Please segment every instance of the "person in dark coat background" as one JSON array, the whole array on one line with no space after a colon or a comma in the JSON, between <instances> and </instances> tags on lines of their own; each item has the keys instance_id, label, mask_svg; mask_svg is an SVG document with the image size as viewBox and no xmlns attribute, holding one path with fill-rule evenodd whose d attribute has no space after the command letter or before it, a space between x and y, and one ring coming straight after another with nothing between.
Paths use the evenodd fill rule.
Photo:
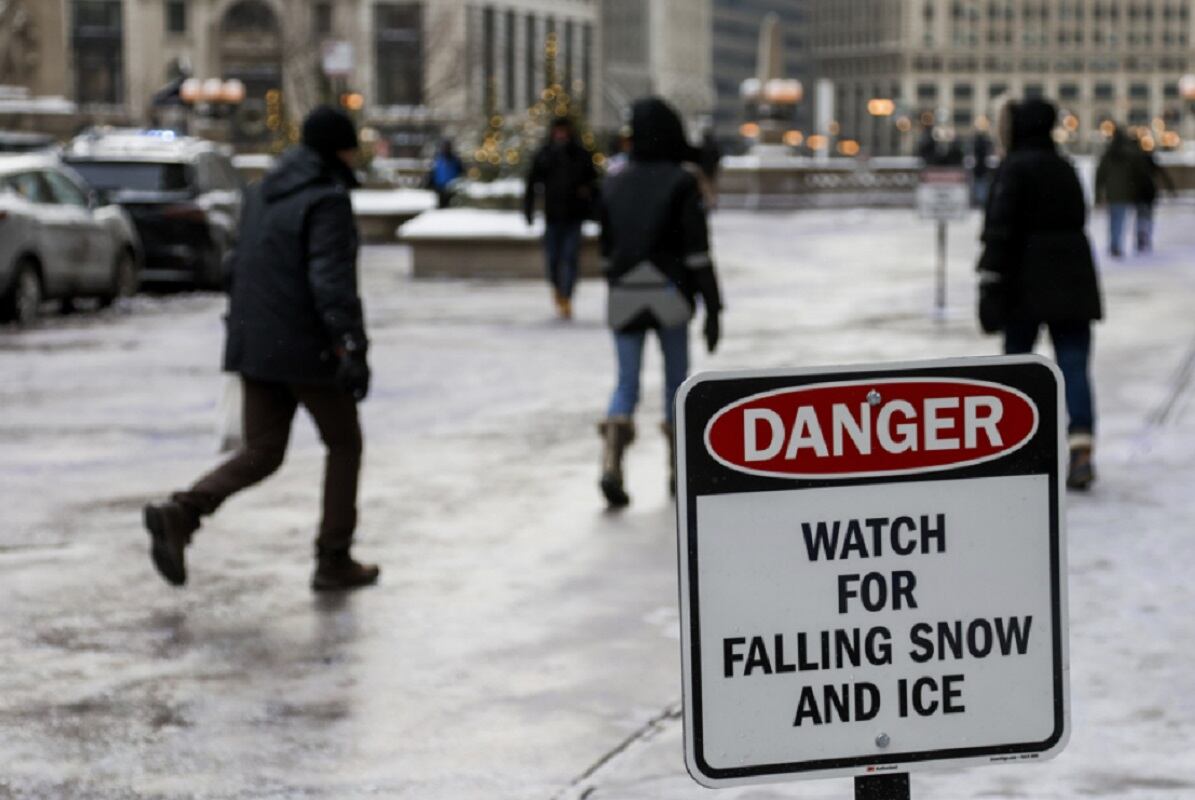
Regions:
<instances>
[{"instance_id":1,"label":"person in dark coat background","mask_svg":"<svg viewBox=\"0 0 1195 800\"><path fill-rule=\"evenodd\" d=\"M1092 342L1091 323L1102 318L1102 299L1090 244L1084 231L1087 206L1074 167L1059 154L1051 137L1057 109L1045 100L1028 100L1007 106L1000 127L1006 155L996 173L988 203L982 237L984 248L978 266L981 276L980 321L987 332L1003 331L1005 353L1031 353L1043 324L1048 329L1065 385L1070 453L1068 487L1085 490L1095 478L1092 456L1095 415L1089 370Z\"/></svg>"},{"instance_id":2,"label":"person in dark coat background","mask_svg":"<svg viewBox=\"0 0 1195 800\"><path fill-rule=\"evenodd\" d=\"M613 331L617 363L617 383L599 430L604 445L600 487L611 507L625 506L629 501L623 481L622 457L635 435L633 415L638 402L643 349L648 331L655 331L663 353L665 380L663 431L673 447L673 399L688 372L688 325L694 314L697 295L705 306L704 336L709 353L714 351L720 338L721 297L711 256L703 196L696 177L680 163L694 157L697 152L687 143L679 115L660 98L647 98L633 103L631 119L631 160L629 166L604 184L600 206L602 259L608 285L608 323ZM675 491L675 473L670 474L670 487Z\"/></svg>"},{"instance_id":3,"label":"person in dark coat background","mask_svg":"<svg viewBox=\"0 0 1195 800\"><path fill-rule=\"evenodd\" d=\"M1097 166L1095 184L1096 203L1107 203L1109 226L1109 253L1114 257L1120 257L1124 254L1123 243L1125 225L1130 211L1138 202L1142 173L1140 146L1117 126Z\"/></svg>"},{"instance_id":4,"label":"person in dark coat background","mask_svg":"<svg viewBox=\"0 0 1195 800\"><path fill-rule=\"evenodd\" d=\"M547 277L552 289L557 313L564 320L572 317L572 298L577 278L582 222L592 215L597 188L597 174L591 154L578 141L571 119L560 117L553 121L548 139L535 154L526 181L524 212L528 225L533 223L536 196L542 191L545 220L544 246Z\"/></svg>"},{"instance_id":5,"label":"person in dark coat background","mask_svg":"<svg viewBox=\"0 0 1195 800\"><path fill-rule=\"evenodd\" d=\"M316 544L317 563L311 585L317 590L353 588L375 582L380 569L354 561L350 553L357 520L356 502L362 447L357 405L367 395L371 374L366 359L368 345L357 281L358 238L348 191L357 184L350 165L359 146L353 122L340 111L322 106L305 118L301 144L286 152L262 181L249 192L233 260L224 367L242 376L244 444L229 460L166 502L146 505L143 519L151 537L151 556L162 577L175 586L186 582L184 551L203 516L212 514L229 496L270 476L283 462L293 418L300 405L310 414L327 449L323 489L323 511Z\"/></svg>"},{"instance_id":6,"label":"person in dark coat background","mask_svg":"<svg viewBox=\"0 0 1195 800\"><path fill-rule=\"evenodd\" d=\"M1139 174L1135 207L1136 246L1138 253L1147 253L1152 250L1154 223L1154 209L1159 193L1159 184L1173 194L1176 190L1175 184L1169 173L1156 161L1152 150L1141 149L1139 160Z\"/></svg>"}]
</instances>

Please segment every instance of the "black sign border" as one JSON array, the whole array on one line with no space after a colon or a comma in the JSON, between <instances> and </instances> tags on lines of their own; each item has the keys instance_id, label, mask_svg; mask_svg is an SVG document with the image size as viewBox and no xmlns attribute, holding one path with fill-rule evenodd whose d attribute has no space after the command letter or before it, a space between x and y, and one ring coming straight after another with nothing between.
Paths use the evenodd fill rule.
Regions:
<instances>
[{"instance_id":1,"label":"black sign border","mask_svg":"<svg viewBox=\"0 0 1195 800\"><path fill-rule=\"evenodd\" d=\"M1061 517L1061 451L1062 434L1061 379L1056 366L1039 356L1004 356L888 364L829 367L822 370L771 370L755 372L709 372L692 375L677 397L678 418L685 422L676 435L684 437L678 499L685 503L687 526L684 543L688 558L678 560L678 588L686 585L680 572L688 563L689 648L681 657L687 659L692 709L686 709L686 740L686 747L702 777L718 783L831 771L864 770L870 767L1041 753L1052 749L1067 736L1067 714L1062 586ZM831 486L839 487L1022 474L1048 475L1054 713L1054 731L1040 742L893 753L725 768L713 767L704 757L701 679L701 652L696 503L692 466L703 459L713 466L711 481L696 481L705 496L746 491L776 491ZM705 450L704 427L713 414L733 400L774 389L832 382L928 377L980 380L1016 388L1029 396L1039 409L1039 425L1033 437L1019 450L989 462L955 469L894 476L828 480L773 478L738 473L714 461ZM714 399L710 413L694 416L688 411L695 396L700 404L702 388L720 385L728 398Z\"/></svg>"}]
</instances>

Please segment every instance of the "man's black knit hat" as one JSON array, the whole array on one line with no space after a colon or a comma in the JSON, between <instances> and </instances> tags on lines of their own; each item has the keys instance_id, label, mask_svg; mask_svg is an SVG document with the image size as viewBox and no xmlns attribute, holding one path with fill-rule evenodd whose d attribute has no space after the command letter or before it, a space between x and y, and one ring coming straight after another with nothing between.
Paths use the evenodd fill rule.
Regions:
<instances>
[{"instance_id":1,"label":"man's black knit hat","mask_svg":"<svg viewBox=\"0 0 1195 800\"><path fill-rule=\"evenodd\" d=\"M320 106L309 113L302 125L302 143L316 151L325 159L332 160L340 151L357 149L359 143L354 123L348 115L343 112L328 106Z\"/></svg>"}]
</instances>

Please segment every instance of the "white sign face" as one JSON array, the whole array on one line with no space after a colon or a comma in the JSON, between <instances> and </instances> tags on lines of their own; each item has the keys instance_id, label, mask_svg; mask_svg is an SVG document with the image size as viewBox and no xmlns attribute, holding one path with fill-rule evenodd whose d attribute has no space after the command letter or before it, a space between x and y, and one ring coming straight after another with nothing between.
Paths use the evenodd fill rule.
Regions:
<instances>
[{"instance_id":1,"label":"white sign face","mask_svg":"<svg viewBox=\"0 0 1195 800\"><path fill-rule=\"evenodd\" d=\"M919 214L923 219L945 221L966 219L970 206L970 190L966 171L961 168L938 168L930 167L922 170L916 192L916 201Z\"/></svg>"},{"instance_id":2,"label":"white sign face","mask_svg":"<svg viewBox=\"0 0 1195 800\"><path fill-rule=\"evenodd\" d=\"M354 67L354 48L351 41L343 40L330 40L323 42L321 48L321 54L322 66L324 74L330 77L347 77L352 75Z\"/></svg>"},{"instance_id":3,"label":"white sign face","mask_svg":"<svg viewBox=\"0 0 1195 800\"><path fill-rule=\"evenodd\" d=\"M1040 760L1063 749L1068 731L1066 668L1065 553L1060 511L1063 443L1057 370L1039 358L1027 356L799 372L695 375L678 396L678 498L687 767L697 781L715 787L756 781L906 771L932 765Z\"/></svg>"}]
</instances>

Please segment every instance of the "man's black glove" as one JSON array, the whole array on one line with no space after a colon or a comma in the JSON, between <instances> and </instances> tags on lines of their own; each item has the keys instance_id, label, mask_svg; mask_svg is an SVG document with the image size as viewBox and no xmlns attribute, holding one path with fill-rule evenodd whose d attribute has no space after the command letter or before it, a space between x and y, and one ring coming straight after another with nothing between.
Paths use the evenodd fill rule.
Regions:
<instances>
[{"instance_id":1,"label":"man's black glove","mask_svg":"<svg viewBox=\"0 0 1195 800\"><path fill-rule=\"evenodd\" d=\"M366 359L366 344L351 335L346 335L335 351L338 361L335 379L338 387L343 391L352 395L355 400L362 401L368 394L371 376L371 372Z\"/></svg>"},{"instance_id":2,"label":"man's black glove","mask_svg":"<svg viewBox=\"0 0 1195 800\"><path fill-rule=\"evenodd\" d=\"M707 312L705 319L704 330L704 336L709 354L715 353L720 338L720 323L719 314L715 312Z\"/></svg>"}]
</instances>

